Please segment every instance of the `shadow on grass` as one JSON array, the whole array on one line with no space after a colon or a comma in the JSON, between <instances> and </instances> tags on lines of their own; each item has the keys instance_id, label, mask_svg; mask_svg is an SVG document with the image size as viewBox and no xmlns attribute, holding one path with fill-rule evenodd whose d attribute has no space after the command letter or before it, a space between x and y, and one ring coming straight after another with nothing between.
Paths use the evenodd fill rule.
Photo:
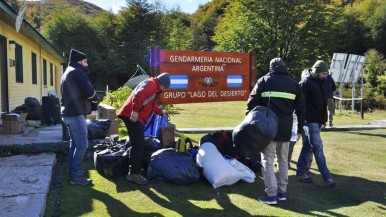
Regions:
<instances>
[{"instance_id":1,"label":"shadow on grass","mask_svg":"<svg viewBox=\"0 0 386 217\"><path fill-rule=\"evenodd\" d=\"M368 136L377 137L386 138L386 134L381 134L365 133L356 131L354 132L349 132L347 133L357 135Z\"/></svg>"},{"instance_id":2,"label":"shadow on grass","mask_svg":"<svg viewBox=\"0 0 386 217\"><path fill-rule=\"evenodd\" d=\"M99 188L97 189L106 189L106 192L101 192L93 187L75 186L64 184L62 197L62 216L80 216L88 213L94 216L103 216L99 213L106 213L106 211L98 211L93 204L96 200L105 205L96 207L105 207L110 216L175 216L175 212L179 216L198 216L223 217L230 216L234 217L267 216L267 212L277 216L309 215L316 216L353 216L353 210L345 211L344 208L356 207L367 202L376 202L373 209L367 207L355 209L355 215L361 216L370 213L381 216L385 209L385 196L386 182L374 181L359 177L333 175L337 183L336 189L329 189L317 171L312 171L314 182L310 184L296 182L296 176L290 175L287 197L287 201L278 201L278 206L271 206L260 203L255 199L264 192L264 185L261 179L257 178L255 182L251 184L240 182L230 186L215 189L203 178L190 185L177 185L160 182L152 183L142 186L127 182L124 176L111 180L101 181L105 183L109 183L109 187ZM144 202L141 197L118 200L116 194L143 195L157 205L150 205ZM149 208L147 213L139 213L129 208L134 204L146 204ZM77 207L69 212L63 210L70 207ZM86 169L93 170L91 162ZM69 177L63 177L63 181Z\"/></svg>"},{"instance_id":3,"label":"shadow on grass","mask_svg":"<svg viewBox=\"0 0 386 217\"><path fill-rule=\"evenodd\" d=\"M220 216L224 217L228 216L237 217L244 217L251 216L250 213L240 208L233 202L231 200L229 196L231 194L240 194L252 198L255 196L249 187L250 184L240 182L232 186L222 187L218 189L214 189L203 177L195 183L190 185L177 185L161 182L154 182L146 186L140 186L130 183L125 183L125 185L117 185L117 192L122 192L138 190L149 197L152 201L160 206L169 210L172 210L182 216L202 216L213 217ZM202 207L195 204L195 201L199 201L200 204L208 203ZM261 215L253 215L257 217Z\"/></svg>"},{"instance_id":4,"label":"shadow on grass","mask_svg":"<svg viewBox=\"0 0 386 217\"><path fill-rule=\"evenodd\" d=\"M280 205L281 208L295 212L300 214L318 216L326 216L322 213L327 213L333 216L352 216L353 213L342 214L332 211L335 209L358 206L367 202L373 202L379 204L385 204L385 196L386 182L373 181L358 177L342 176L332 174L334 179L338 183L335 189L328 188L320 174L316 171L318 173L311 174L313 178L313 183L302 183L296 181L297 179L295 175L289 177L289 190L286 201ZM376 210L362 210L364 213L355 214L361 216L371 211L373 216L381 215L382 211L381 210L386 208L385 206L378 206L378 213L374 212Z\"/></svg>"},{"instance_id":5,"label":"shadow on grass","mask_svg":"<svg viewBox=\"0 0 386 217\"><path fill-rule=\"evenodd\" d=\"M126 204L119 200L113 197L107 192L102 192L95 189L93 184L90 186L84 186L70 185L67 180L68 180L68 169L65 165L62 170L64 171L62 181L63 189L62 191L61 210L60 214L51 216L80 216L91 213L91 216L105 216L106 211L102 210L95 210L95 206L92 204L96 201L103 203L106 208L107 212L111 217L132 216L139 216L143 217L152 216L158 217L163 215L156 213L141 213L131 210ZM89 162L85 164L85 169L88 170L92 169L92 164ZM122 185L126 185L128 183L121 183ZM85 175L86 178L90 176Z\"/></svg>"}]
</instances>

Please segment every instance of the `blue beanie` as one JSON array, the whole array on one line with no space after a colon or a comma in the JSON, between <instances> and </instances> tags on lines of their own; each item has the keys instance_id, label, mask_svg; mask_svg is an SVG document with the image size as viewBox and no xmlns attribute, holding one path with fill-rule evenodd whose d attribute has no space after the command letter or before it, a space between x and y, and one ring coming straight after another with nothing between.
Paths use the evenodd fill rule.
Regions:
<instances>
[{"instance_id":1,"label":"blue beanie","mask_svg":"<svg viewBox=\"0 0 386 217\"><path fill-rule=\"evenodd\" d=\"M170 86L171 80L170 82L170 77L169 73L165 72L166 73L163 73L159 75L156 77L160 84L165 88L169 88Z\"/></svg>"}]
</instances>

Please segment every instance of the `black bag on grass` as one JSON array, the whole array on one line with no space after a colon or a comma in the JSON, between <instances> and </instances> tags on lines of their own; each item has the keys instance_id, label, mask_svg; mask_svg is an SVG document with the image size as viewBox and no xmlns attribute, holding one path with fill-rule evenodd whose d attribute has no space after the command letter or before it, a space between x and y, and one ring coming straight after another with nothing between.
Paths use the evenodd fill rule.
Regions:
<instances>
[{"instance_id":1,"label":"black bag on grass","mask_svg":"<svg viewBox=\"0 0 386 217\"><path fill-rule=\"evenodd\" d=\"M191 157L185 153L180 152L173 148L165 148L157 151L151 156L151 160L148 169L147 178L150 180L154 180L165 181L171 183L182 185L186 184L190 184L198 180L200 176L199 171L197 166Z\"/></svg>"},{"instance_id":2,"label":"black bag on grass","mask_svg":"<svg viewBox=\"0 0 386 217\"><path fill-rule=\"evenodd\" d=\"M103 176L111 178L116 178L120 176L123 176L127 174L129 169L128 164L128 157L125 153L126 149L125 142L116 142L114 143L104 141L94 146L95 151L94 152L94 166L97 171Z\"/></svg>"}]
</instances>

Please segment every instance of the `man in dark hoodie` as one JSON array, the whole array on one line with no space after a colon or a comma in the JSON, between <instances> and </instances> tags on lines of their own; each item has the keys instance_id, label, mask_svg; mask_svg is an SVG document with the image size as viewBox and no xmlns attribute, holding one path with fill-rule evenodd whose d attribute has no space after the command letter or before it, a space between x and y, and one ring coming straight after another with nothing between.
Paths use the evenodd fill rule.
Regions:
<instances>
[{"instance_id":1,"label":"man in dark hoodie","mask_svg":"<svg viewBox=\"0 0 386 217\"><path fill-rule=\"evenodd\" d=\"M302 132L304 120L305 105L300 85L288 75L287 69L284 61L280 58L275 58L270 61L270 66L269 73L260 78L250 94L247 104L247 114L257 106L265 106L272 110L276 115L278 119L278 131L272 142L262 151L261 156L263 168L262 172L265 186L265 194L259 197L258 200L267 204L277 204L277 200L286 200L286 193L288 182L288 158L289 142L292 134L293 116L294 110L298 118L298 138ZM274 171L274 159L276 153L278 164L278 170L275 176Z\"/></svg>"},{"instance_id":2,"label":"man in dark hoodie","mask_svg":"<svg viewBox=\"0 0 386 217\"><path fill-rule=\"evenodd\" d=\"M91 179L83 178L82 161L86 150L88 146L88 140L86 119L86 115L91 113L92 102L96 108L96 105L100 102L92 85L87 76L87 72L88 64L86 55L74 49L72 49L70 53L70 61L61 79L61 96L62 94L61 102L62 106L61 111L64 124L68 129L70 136L70 144L68 156L69 174L70 184L79 185L88 185L92 183Z\"/></svg>"},{"instance_id":3,"label":"man in dark hoodie","mask_svg":"<svg viewBox=\"0 0 386 217\"><path fill-rule=\"evenodd\" d=\"M331 188L335 188L336 183L333 179L327 167L326 161L323 150L323 143L320 134L321 128L324 128L327 120L327 88L324 83L325 79L328 74L329 65L321 60L317 60L313 66L311 71L307 70L303 71L302 76L302 80L300 83L306 104L306 112L304 128L304 133L302 138L303 144L297 165L297 173L298 181L306 183L312 182L312 178L307 175L313 160L313 154L317 163L318 169L327 185Z\"/></svg>"}]
</instances>

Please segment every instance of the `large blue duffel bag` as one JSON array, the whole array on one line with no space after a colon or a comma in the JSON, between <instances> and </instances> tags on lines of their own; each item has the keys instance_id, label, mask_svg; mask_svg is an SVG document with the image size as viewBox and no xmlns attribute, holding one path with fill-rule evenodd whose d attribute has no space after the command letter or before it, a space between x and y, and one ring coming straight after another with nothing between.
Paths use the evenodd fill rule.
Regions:
<instances>
[{"instance_id":1,"label":"large blue duffel bag","mask_svg":"<svg viewBox=\"0 0 386 217\"><path fill-rule=\"evenodd\" d=\"M200 176L199 172L198 167L192 158L188 154L180 152L173 148L164 148L166 149L161 149L153 153L151 157L150 163L148 168L147 175L148 180L152 180L165 181L171 183L182 185L186 184L190 184L198 180Z\"/></svg>"},{"instance_id":2,"label":"large blue duffel bag","mask_svg":"<svg viewBox=\"0 0 386 217\"><path fill-rule=\"evenodd\" d=\"M243 156L248 157L253 157L266 148L276 135L278 128L278 119L274 112L268 108L263 106L256 106L245 118L242 123L237 126L234 130L232 134L233 140L235 147Z\"/></svg>"}]
</instances>

